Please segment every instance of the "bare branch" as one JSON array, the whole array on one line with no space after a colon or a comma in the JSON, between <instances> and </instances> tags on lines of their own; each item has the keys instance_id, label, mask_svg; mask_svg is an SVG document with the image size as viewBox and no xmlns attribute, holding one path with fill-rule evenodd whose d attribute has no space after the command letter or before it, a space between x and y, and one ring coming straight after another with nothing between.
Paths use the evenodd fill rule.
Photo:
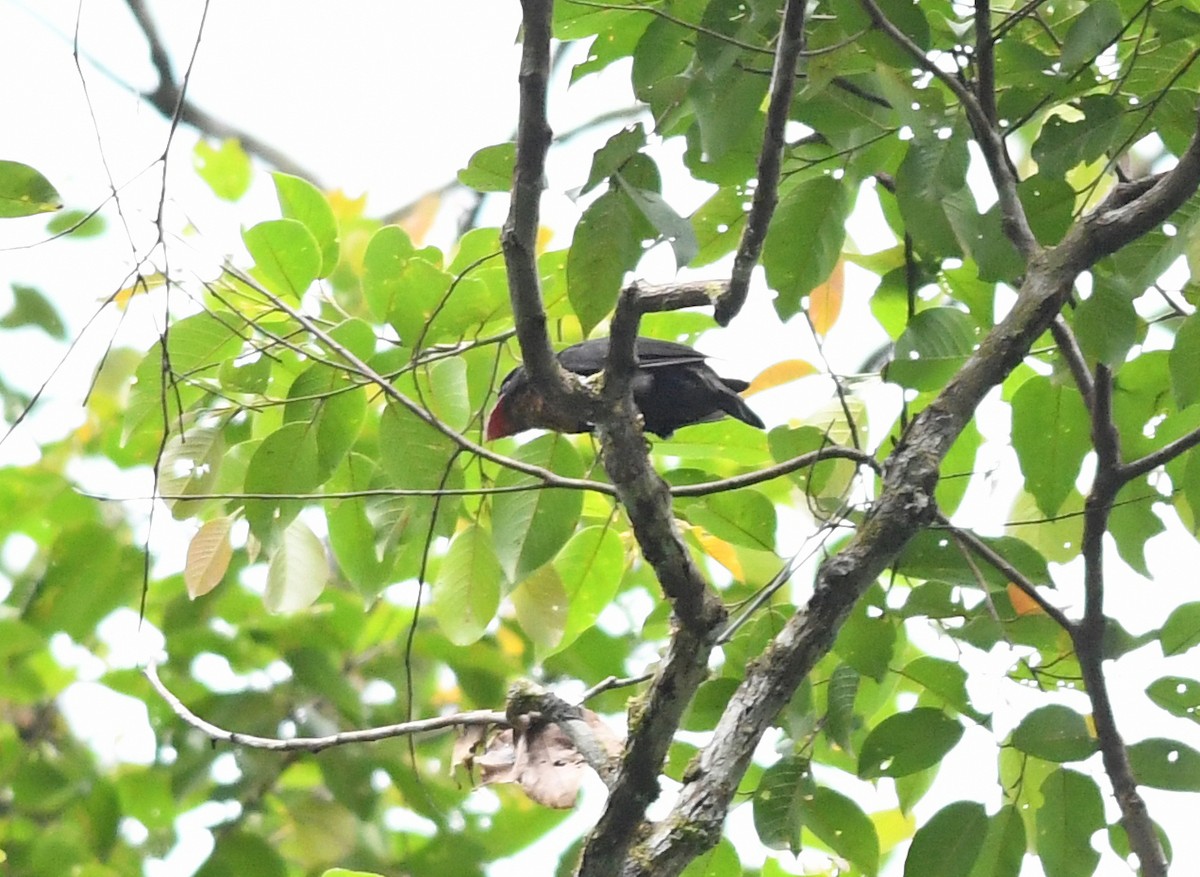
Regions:
<instances>
[{"instance_id":1,"label":"bare branch","mask_svg":"<svg viewBox=\"0 0 1200 877\"><path fill-rule=\"evenodd\" d=\"M223 729L201 718L188 709L165 685L158 676L157 665L152 663L142 671L157 692L179 718L214 741L225 742L243 747L275 751L294 751L317 752L334 746L375 741L464 726L509 726L508 718L504 712L479 710L318 737L269 738Z\"/></svg>"},{"instance_id":2,"label":"bare branch","mask_svg":"<svg viewBox=\"0 0 1200 877\"><path fill-rule=\"evenodd\" d=\"M1157 450L1122 467L1121 476L1123 481L1129 481L1148 473L1159 466L1163 465L1200 444L1200 428L1186 434Z\"/></svg>"},{"instance_id":3,"label":"bare branch","mask_svg":"<svg viewBox=\"0 0 1200 877\"><path fill-rule=\"evenodd\" d=\"M1166 877L1165 857L1130 765L1127 749L1118 731L1102 667L1105 629L1104 603L1104 540L1113 501L1124 483L1118 432L1112 417L1112 375L1107 366L1101 365L1096 369L1094 401L1092 412L1092 440L1097 455L1096 476L1086 499L1081 551L1084 561L1085 606L1083 620L1072 631L1072 638L1089 699L1105 770L1111 782L1131 848L1139 860L1142 877Z\"/></svg>"},{"instance_id":4,"label":"bare branch","mask_svg":"<svg viewBox=\"0 0 1200 877\"><path fill-rule=\"evenodd\" d=\"M737 315L746 300L752 271L758 261L778 199L778 186L785 139L784 135L791 108L797 62L804 45L806 0L787 0L773 67L769 101L762 145L757 164L757 184L734 262L729 287L717 302L714 317L724 327Z\"/></svg>"}]
</instances>

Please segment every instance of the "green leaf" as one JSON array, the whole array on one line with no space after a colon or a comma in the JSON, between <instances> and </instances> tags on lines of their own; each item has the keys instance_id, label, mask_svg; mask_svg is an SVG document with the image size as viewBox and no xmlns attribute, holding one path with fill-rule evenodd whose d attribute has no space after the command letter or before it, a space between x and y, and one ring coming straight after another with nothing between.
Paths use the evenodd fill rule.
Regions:
<instances>
[{"instance_id":1,"label":"green leaf","mask_svg":"<svg viewBox=\"0 0 1200 877\"><path fill-rule=\"evenodd\" d=\"M1185 319L1177 331L1168 359L1172 389L1177 405L1181 410L1200 400L1200 314L1193 314Z\"/></svg>"},{"instance_id":2,"label":"green leaf","mask_svg":"<svg viewBox=\"0 0 1200 877\"><path fill-rule=\"evenodd\" d=\"M1146 689L1146 693L1155 704L1173 715L1200 723L1200 681L1183 677L1167 676L1156 680Z\"/></svg>"},{"instance_id":3,"label":"green leaf","mask_svg":"<svg viewBox=\"0 0 1200 877\"><path fill-rule=\"evenodd\" d=\"M978 858L984 839L988 821L984 807L976 802L959 801L951 804L938 811L914 836L905 860L904 877L967 877Z\"/></svg>"},{"instance_id":4,"label":"green leaf","mask_svg":"<svg viewBox=\"0 0 1200 877\"><path fill-rule=\"evenodd\" d=\"M804 799L815 795L815 784L810 773L808 760L792 756L782 759L765 770L753 797L753 809L754 825L760 841L771 849L786 849L797 855L801 850L801 830L803 826Z\"/></svg>"},{"instance_id":5,"label":"green leaf","mask_svg":"<svg viewBox=\"0 0 1200 877\"><path fill-rule=\"evenodd\" d=\"M680 873L680 877L737 877L745 873L735 846L728 838L722 838L712 849L697 856Z\"/></svg>"},{"instance_id":6,"label":"green leaf","mask_svg":"<svg viewBox=\"0 0 1200 877\"><path fill-rule=\"evenodd\" d=\"M438 360L430 365L428 371L428 380L429 392L426 400L434 415L445 424L460 431L466 428L474 413L468 394L467 371L466 361L460 357L450 357Z\"/></svg>"},{"instance_id":7,"label":"green leaf","mask_svg":"<svg viewBox=\"0 0 1200 877\"><path fill-rule=\"evenodd\" d=\"M554 566L548 564L542 566L522 581L510 594L518 623L534 644L539 657L555 650L562 638L565 628L568 610L568 596L563 582Z\"/></svg>"},{"instance_id":8,"label":"green leaf","mask_svg":"<svg viewBox=\"0 0 1200 877\"><path fill-rule=\"evenodd\" d=\"M496 495L492 515L496 555L509 581L517 583L555 556L573 534L582 508L583 497L578 490L536 489L533 476L506 469L497 477L496 486L528 485L533 489ZM539 437L519 448L516 455L522 461L546 467L565 477L581 477L583 466L569 438L556 432Z\"/></svg>"},{"instance_id":9,"label":"green leaf","mask_svg":"<svg viewBox=\"0 0 1200 877\"><path fill-rule=\"evenodd\" d=\"M1113 96L1097 94L1084 97L1077 104L1085 118L1069 122L1065 111L1052 113L1046 120L1032 149L1032 154L1038 165L1040 173L1060 176L1079 164L1092 162L1103 156L1119 132L1122 110L1119 100Z\"/></svg>"},{"instance_id":10,"label":"green leaf","mask_svg":"<svg viewBox=\"0 0 1200 877\"><path fill-rule=\"evenodd\" d=\"M616 594L624 571L625 552L616 530L608 526L595 526L584 529L573 535L554 560L554 564L564 585L568 601L567 617L563 635L557 648L561 650L572 644L584 631L591 627Z\"/></svg>"},{"instance_id":11,"label":"green leaf","mask_svg":"<svg viewBox=\"0 0 1200 877\"><path fill-rule=\"evenodd\" d=\"M950 194L964 190L969 156L965 131L956 129L951 137L943 138L927 136L918 137L909 143L905 156L896 173L896 197L905 228L921 251L933 257L962 255L958 239L946 216L945 203Z\"/></svg>"},{"instance_id":12,"label":"green leaf","mask_svg":"<svg viewBox=\"0 0 1200 877\"><path fill-rule=\"evenodd\" d=\"M434 612L440 627L450 641L459 646L467 646L481 638L499 608L503 573L492 547L492 538L482 527L472 525L455 536L442 563L433 586Z\"/></svg>"},{"instance_id":13,"label":"green leaf","mask_svg":"<svg viewBox=\"0 0 1200 877\"><path fill-rule=\"evenodd\" d=\"M220 199L236 201L246 194L251 184L253 171L249 157L236 139L230 138L221 141L215 148L205 139L198 140L193 150L193 165L197 173Z\"/></svg>"},{"instance_id":14,"label":"green leaf","mask_svg":"<svg viewBox=\"0 0 1200 877\"><path fill-rule=\"evenodd\" d=\"M694 212L690 219L698 249L690 267L700 267L711 263L734 250L738 243L746 220L747 210L747 196L742 188L735 186L727 186L721 188Z\"/></svg>"},{"instance_id":15,"label":"green leaf","mask_svg":"<svg viewBox=\"0 0 1200 877\"><path fill-rule=\"evenodd\" d=\"M882 681L889 669L889 665L895 650L897 639L897 626L894 620L871 610L866 601L859 600L839 631L832 650L860 674Z\"/></svg>"},{"instance_id":16,"label":"green leaf","mask_svg":"<svg viewBox=\"0 0 1200 877\"><path fill-rule=\"evenodd\" d=\"M846 752L853 753L852 733L856 728L856 719L854 709L856 696L860 686L861 676L854 668L847 664L839 664L830 677L827 689L827 708L825 720L825 730L830 739Z\"/></svg>"},{"instance_id":17,"label":"green leaf","mask_svg":"<svg viewBox=\"0 0 1200 877\"><path fill-rule=\"evenodd\" d=\"M1060 763L1087 759L1097 750L1096 740L1090 732L1084 717L1066 706L1053 704L1036 709L1027 715L1012 733L1011 742L1018 750L1050 762Z\"/></svg>"},{"instance_id":18,"label":"green leaf","mask_svg":"<svg viewBox=\"0 0 1200 877\"><path fill-rule=\"evenodd\" d=\"M689 706L680 726L684 730L697 732L711 730L716 724L739 684L739 679L725 676L709 680L701 685Z\"/></svg>"},{"instance_id":19,"label":"green leaf","mask_svg":"<svg viewBox=\"0 0 1200 877\"><path fill-rule=\"evenodd\" d=\"M341 463L357 438L367 413L367 390L351 382L344 371L317 362L299 375L289 389L284 414L285 423L306 423L314 427L317 447L318 483L324 482Z\"/></svg>"},{"instance_id":20,"label":"green leaf","mask_svg":"<svg viewBox=\"0 0 1200 877\"><path fill-rule=\"evenodd\" d=\"M1026 481L1026 487L1035 498L1041 511L1047 516L1055 516L1073 488L1085 456L1091 449L1089 417L1078 390L1039 376L1027 380L1014 394L1012 404L1012 443Z\"/></svg>"},{"instance_id":21,"label":"green leaf","mask_svg":"<svg viewBox=\"0 0 1200 877\"><path fill-rule=\"evenodd\" d=\"M600 184L617 174L627 162L645 146L646 140L643 125L639 122L611 136L605 144L595 152L588 178L579 194L586 194Z\"/></svg>"},{"instance_id":22,"label":"green leaf","mask_svg":"<svg viewBox=\"0 0 1200 877\"><path fill-rule=\"evenodd\" d=\"M55 211L62 208L61 197L50 182L36 169L16 161L0 160L0 218L20 217Z\"/></svg>"},{"instance_id":23,"label":"green leaf","mask_svg":"<svg viewBox=\"0 0 1200 877\"><path fill-rule=\"evenodd\" d=\"M308 423L297 422L285 425L266 436L251 458L246 474L245 491L251 494L303 495L315 491L320 482L319 454L316 433ZM296 517L305 501L299 498L246 499L246 518L256 537L265 544L272 544L276 528L284 528Z\"/></svg>"},{"instance_id":24,"label":"green leaf","mask_svg":"<svg viewBox=\"0 0 1200 877\"><path fill-rule=\"evenodd\" d=\"M885 719L870 732L862 745L858 765L858 775L866 780L882 776L900 777L927 768L937 763L955 746L962 735L962 726L938 709L919 707L907 712L894 714Z\"/></svg>"},{"instance_id":25,"label":"green leaf","mask_svg":"<svg viewBox=\"0 0 1200 877\"><path fill-rule=\"evenodd\" d=\"M921 311L909 320L907 327L896 343L893 358L885 372L888 380L912 389L932 391L941 389L960 368L973 351L979 340L980 330L969 315L955 308L938 307Z\"/></svg>"},{"instance_id":26,"label":"green leaf","mask_svg":"<svg viewBox=\"0 0 1200 877\"><path fill-rule=\"evenodd\" d=\"M322 255L316 239L304 224L294 219L282 219L262 222L243 232L243 240L256 265L253 273L275 294L297 300L303 294L317 277L322 265Z\"/></svg>"},{"instance_id":27,"label":"green leaf","mask_svg":"<svg viewBox=\"0 0 1200 877\"><path fill-rule=\"evenodd\" d=\"M579 319L585 336L614 308L625 273L635 267L641 255L641 242L636 233L632 203L628 197L618 190L611 190L597 198L584 212L576 227L567 262L568 295L571 305Z\"/></svg>"},{"instance_id":28,"label":"green leaf","mask_svg":"<svg viewBox=\"0 0 1200 877\"><path fill-rule=\"evenodd\" d=\"M1174 609L1163 626L1161 636L1161 646L1164 657L1181 654L1200 644L1200 601L1181 605Z\"/></svg>"},{"instance_id":29,"label":"green leaf","mask_svg":"<svg viewBox=\"0 0 1200 877\"><path fill-rule=\"evenodd\" d=\"M374 597L385 582L385 569L378 551L375 525L370 521L368 501L362 496L342 499L326 499L324 505L329 532L330 546L344 576L367 597ZM379 467L367 456L352 453L346 456L331 477L327 487L330 492L351 493L370 489Z\"/></svg>"},{"instance_id":30,"label":"green leaf","mask_svg":"<svg viewBox=\"0 0 1200 877\"><path fill-rule=\"evenodd\" d=\"M687 518L719 538L737 544L773 552L775 546L776 516L774 504L763 494L753 489L742 489L712 494L696 502L687 503L684 507Z\"/></svg>"},{"instance_id":31,"label":"green leaf","mask_svg":"<svg viewBox=\"0 0 1200 877\"><path fill-rule=\"evenodd\" d=\"M12 287L14 300L11 308L0 320L0 328L11 329L32 326L40 328L53 338L63 340L66 336L66 330L59 313L50 301L36 288L14 283Z\"/></svg>"},{"instance_id":32,"label":"green leaf","mask_svg":"<svg viewBox=\"0 0 1200 877\"><path fill-rule=\"evenodd\" d=\"M1130 349L1136 341L1139 319L1134 309L1132 300L1110 283L1097 279L1091 295L1076 307L1072 323L1081 348L1088 358L1113 366L1119 366L1125 359Z\"/></svg>"},{"instance_id":33,"label":"green leaf","mask_svg":"<svg viewBox=\"0 0 1200 877\"><path fill-rule=\"evenodd\" d=\"M762 261L768 284L776 292L775 309L782 319L790 318L800 311L803 297L829 278L839 259L845 238L845 223L850 206L847 183L829 176L820 176L801 182L781 198L763 246Z\"/></svg>"},{"instance_id":34,"label":"green leaf","mask_svg":"<svg viewBox=\"0 0 1200 877\"><path fill-rule=\"evenodd\" d=\"M303 521L295 520L283 531L280 543L272 555L268 568L264 604L269 611L276 613L295 613L307 608L320 596L329 577L329 567L323 543Z\"/></svg>"},{"instance_id":35,"label":"green leaf","mask_svg":"<svg viewBox=\"0 0 1200 877\"><path fill-rule=\"evenodd\" d=\"M1178 741L1162 738L1152 738L1129 745L1128 754L1134 776L1139 784L1154 788L1187 792L1200 792L1200 752Z\"/></svg>"},{"instance_id":36,"label":"green leaf","mask_svg":"<svg viewBox=\"0 0 1200 877\"><path fill-rule=\"evenodd\" d=\"M1092 877L1100 857L1091 845L1091 836L1105 826L1103 805L1099 789L1091 778L1073 771L1060 768L1049 775L1040 787L1044 803L1036 812L1037 850L1047 877Z\"/></svg>"},{"instance_id":37,"label":"green leaf","mask_svg":"<svg viewBox=\"0 0 1200 877\"><path fill-rule=\"evenodd\" d=\"M1157 493L1146 477L1141 477L1127 483L1119 493L1110 513L1109 530L1115 541L1120 557L1133 569L1149 579L1151 574L1146 557L1146 543L1167 529L1154 510L1154 504L1148 497L1158 498Z\"/></svg>"},{"instance_id":38,"label":"green leaf","mask_svg":"<svg viewBox=\"0 0 1200 877\"><path fill-rule=\"evenodd\" d=\"M331 274L337 265L339 254L339 235L337 222L330 204L320 190L304 179L276 171L272 176L275 183L278 200L284 218L297 220L307 228L316 242L321 255L321 263L316 276L321 279Z\"/></svg>"},{"instance_id":39,"label":"green leaf","mask_svg":"<svg viewBox=\"0 0 1200 877\"><path fill-rule=\"evenodd\" d=\"M1009 804L988 820L987 832L974 867L970 873L970 877L1019 877L1026 849L1026 836L1023 819L1016 806Z\"/></svg>"},{"instance_id":40,"label":"green leaf","mask_svg":"<svg viewBox=\"0 0 1200 877\"><path fill-rule=\"evenodd\" d=\"M930 656L923 656L915 659L905 666L900 674L919 684L929 692L942 700L946 705L986 726L990 720L989 716L981 713L972 706L966 689L967 671L959 664Z\"/></svg>"},{"instance_id":41,"label":"green leaf","mask_svg":"<svg viewBox=\"0 0 1200 877\"><path fill-rule=\"evenodd\" d=\"M401 293L399 278L407 262L415 254L415 249L407 233L398 226L385 226L377 231L368 243L363 259L363 293L376 319L381 320L388 318Z\"/></svg>"},{"instance_id":42,"label":"green leaf","mask_svg":"<svg viewBox=\"0 0 1200 877\"><path fill-rule=\"evenodd\" d=\"M59 213L48 220L46 227L47 232L54 235L68 234L75 239L81 239L99 236L106 230L107 224L103 216L96 212L88 212L81 210L68 210Z\"/></svg>"},{"instance_id":43,"label":"green leaf","mask_svg":"<svg viewBox=\"0 0 1200 877\"><path fill-rule=\"evenodd\" d=\"M803 825L833 851L849 861L869 877L873 877L878 872L880 849L879 839L875 825L858 804L851 799L827 787L818 787L813 795L800 797L801 811L800 818Z\"/></svg>"},{"instance_id":44,"label":"green leaf","mask_svg":"<svg viewBox=\"0 0 1200 877\"><path fill-rule=\"evenodd\" d=\"M1124 25L1121 9L1114 0L1095 0L1085 6L1068 31L1062 47L1061 66L1064 73L1074 73L1079 66L1089 63L1117 39Z\"/></svg>"},{"instance_id":45,"label":"green leaf","mask_svg":"<svg viewBox=\"0 0 1200 877\"><path fill-rule=\"evenodd\" d=\"M515 143L507 142L478 149L469 159L467 167L458 172L458 181L463 185L481 192L499 192L508 191L512 186L516 152Z\"/></svg>"},{"instance_id":46,"label":"green leaf","mask_svg":"<svg viewBox=\"0 0 1200 877\"><path fill-rule=\"evenodd\" d=\"M662 239L668 242L674 252L677 270L684 268L694 259L698 252L699 246L690 223L676 212L660 194L649 190L634 187L618 175L616 178L622 190L630 199L634 205L658 233Z\"/></svg>"}]
</instances>

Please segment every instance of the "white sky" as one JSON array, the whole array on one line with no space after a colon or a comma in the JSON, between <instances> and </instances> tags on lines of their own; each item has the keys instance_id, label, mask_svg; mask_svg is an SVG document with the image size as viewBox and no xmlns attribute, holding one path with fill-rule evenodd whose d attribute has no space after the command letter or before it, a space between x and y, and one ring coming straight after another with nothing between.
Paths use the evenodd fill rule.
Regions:
<instances>
[{"instance_id":1,"label":"white sky","mask_svg":"<svg viewBox=\"0 0 1200 877\"><path fill-rule=\"evenodd\" d=\"M451 179L477 148L508 139L515 120L518 3L481 0L316 3L311 0L212 0L189 94L203 109L270 142L313 170L326 186L369 195L368 212L384 213ZM52 179L69 208L92 209L109 195L104 160L121 188L133 238L144 248L152 238L160 170L146 171L163 147L166 124L135 95L156 82L143 40L121 0L0 0L0 120L0 157L28 162ZM62 242L25 249L0 249L0 312L12 282L35 285L56 301L76 332L103 298L121 286L132 265L129 248L114 248L112 235L90 242ZM190 170L191 131L178 134L168 184L172 217L187 216L204 232L195 244L209 260L240 250L239 226L278 214L269 180L260 177L248 200L232 208L219 204ZM1154 585L1126 575L1111 590L1110 610L1135 632L1161 624L1167 607L1183 600L1195 585L1178 574L1200 560L1195 543L1187 537L1159 541L1152 558ZM701 344L730 362L725 371L749 377L777 358L810 354L802 327L780 327L761 291L747 316ZM1196 733L1145 702L1141 690L1160 674L1196 675L1194 655L1165 663L1145 649L1114 671L1119 722L1128 739L1169 735L1200 745ZM591 153L612 131L601 131L552 156L543 215L559 233L554 245L566 246L579 209L563 193L583 183ZM551 122L560 131L629 101L627 67L551 94ZM35 422L16 445L16 459L36 454L37 442L71 423L95 360L87 344L55 385L55 416ZM1200 862L1200 835L1186 827L1197 817L1195 798L1147 790L1152 815L1173 829L1178 864ZM192 49L202 4L196 0L158 0L149 4L180 73ZM59 354L35 332L0 354L0 375L32 391ZM877 329L860 323L848 325L829 341L834 368L850 372L865 351L862 334ZM0 224L0 248L30 245L44 238L44 217ZM707 188L667 175L666 196L685 215L707 197ZM98 748L133 761L147 739L115 729L99 735ZM863 252L890 246L868 204L853 231ZM69 48L78 10L84 70L97 122L92 122ZM975 692L983 708L1023 712L1009 685ZM673 277L672 257L661 247L646 258L639 273L653 282ZM1004 495L976 493L971 514L994 525L1005 510ZM163 874L174 874L204 852L203 834L193 818L188 849ZM86 686L71 696L70 709L115 708ZM994 794L994 789L966 791L952 784L919 810L925 816L957 794ZM851 270L847 308L871 293ZM763 398L767 420L780 422L796 411ZM970 752L954 754L948 773L970 774ZM97 329L92 345L106 342L114 326L111 318ZM499 223L504 201L492 198L486 219ZM518 861L496 873L528 872L528 862ZM1111 814L1107 780L1100 781ZM1003 657L990 672L1003 673Z\"/></svg>"}]
</instances>

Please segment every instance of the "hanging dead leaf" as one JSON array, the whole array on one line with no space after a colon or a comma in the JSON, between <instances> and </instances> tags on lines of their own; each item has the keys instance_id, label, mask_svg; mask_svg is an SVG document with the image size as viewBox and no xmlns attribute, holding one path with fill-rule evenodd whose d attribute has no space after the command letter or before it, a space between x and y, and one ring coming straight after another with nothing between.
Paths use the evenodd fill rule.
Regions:
<instances>
[{"instance_id":1,"label":"hanging dead leaf","mask_svg":"<svg viewBox=\"0 0 1200 877\"><path fill-rule=\"evenodd\" d=\"M845 281L845 259L839 259L827 280L809 293L807 311L815 332L820 336L824 337L837 321L842 307Z\"/></svg>"},{"instance_id":2,"label":"hanging dead leaf","mask_svg":"<svg viewBox=\"0 0 1200 877\"><path fill-rule=\"evenodd\" d=\"M774 364L766 368L755 377L748 388L740 395L749 396L813 374L817 374L817 368L805 360L799 359L789 359Z\"/></svg>"},{"instance_id":3,"label":"hanging dead leaf","mask_svg":"<svg viewBox=\"0 0 1200 877\"><path fill-rule=\"evenodd\" d=\"M485 725L459 726L453 746L450 767L451 772L461 765L469 771L473 770L475 754L483 744L486 738L489 726Z\"/></svg>"},{"instance_id":4,"label":"hanging dead leaf","mask_svg":"<svg viewBox=\"0 0 1200 877\"><path fill-rule=\"evenodd\" d=\"M474 757L470 763L479 768L479 785L516 782L531 800L548 807L563 809L571 808L577 799L587 763L558 725L553 723L540 723L518 732L510 728L498 732L490 738L483 753ZM581 711L584 722L589 726L596 741L610 756L618 756L622 747L621 741L598 715L587 709Z\"/></svg>"}]
</instances>

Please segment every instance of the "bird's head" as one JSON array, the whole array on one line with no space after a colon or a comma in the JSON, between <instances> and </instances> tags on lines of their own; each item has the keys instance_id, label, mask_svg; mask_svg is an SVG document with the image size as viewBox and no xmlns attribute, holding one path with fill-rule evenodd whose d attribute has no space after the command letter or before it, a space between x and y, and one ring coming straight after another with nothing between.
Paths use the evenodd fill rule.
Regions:
<instances>
[{"instance_id":1,"label":"bird's head","mask_svg":"<svg viewBox=\"0 0 1200 877\"><path fill-rule=\"evenodd\" d=\"M485 438L489 441L516 434L535 425L529 421L536 417L531 417L541 406L541 397L529 383L527 374L523 367L518 367L508 374L502 382L496 403L488 418L485 431Z\"/></svg>"},{"instance_id":2,"label":"bird's head","mask_svg":"<svg viewBox=\"0 0 1200 877\"><path fill-rule=\"evenodd\" d=\"M524 367L518 367L505 378L501 385L496 403L489 416L485 430L485 440L492 440L513 435L531 429L544 429L564 433L577 433L591 431L592 425L585 409L577 407L556 407L548 404L545 396L533 386Z\"/></svg>"}]
</instances>

